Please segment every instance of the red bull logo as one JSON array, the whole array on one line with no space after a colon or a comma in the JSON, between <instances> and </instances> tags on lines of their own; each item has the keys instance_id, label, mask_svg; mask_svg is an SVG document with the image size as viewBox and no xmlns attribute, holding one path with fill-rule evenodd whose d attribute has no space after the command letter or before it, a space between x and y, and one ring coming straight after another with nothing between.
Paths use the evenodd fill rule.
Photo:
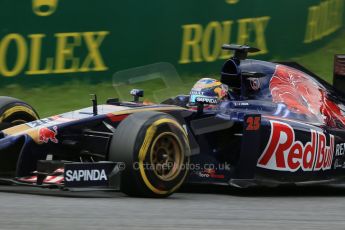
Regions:
<instances>
[{"instance_id":1,"label":"red bull logo","mask_svg":"<svg viewBox=\"0 0 345 230\"><path fill-rule=\"evenodd\" d=\"M51 129L47 127L43 127L39 129L39 142L44 143L49 143L47 142L52 141L54 143L58 143L58 139L56 137L58 133L57 130L57 126L55 126Z\"/></svg>"},{"instance_id":2,"label":"red bull logo","mask_svg":"<svg viewBox=\"0 0 345 230\"><path fill-rule=\"evenodd\" d=\"M295 133L293 128L288 124L276 121L271 121L271 135L267 145L263 153L259 159L257 166L259 167L273 170L294 172L300 169L303 171L318 171L323 170L323 171L331 169L331 167L334 155L334 136L330 134L328 139L325 134L311 129L310 132L310 141L304 144L295 138ZM329 141L329 145L327 145L327 138Z\"/></svg>"}]
</instances>

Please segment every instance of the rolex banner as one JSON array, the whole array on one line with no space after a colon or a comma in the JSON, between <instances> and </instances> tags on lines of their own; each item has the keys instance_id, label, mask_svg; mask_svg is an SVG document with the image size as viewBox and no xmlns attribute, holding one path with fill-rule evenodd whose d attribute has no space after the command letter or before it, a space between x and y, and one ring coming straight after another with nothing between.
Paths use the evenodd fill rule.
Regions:
<instances>
[{"instance_id":1,"label":"rolex banner","mask_svg":"<svg viewBox=\"0 0 345 230\"><path fill-rule=\"evenodd\" d=\"M122 70L160 62L167 62L175 66L180 74L200 74L217 73L223 61L229 57L230 53L221 50L221 44L226 43L246 44L259 48L260 52L254 54L254 58L273 59L285 59L311 51L323 45L339 32L344 24L344 0L201 0L176 0L172 1L158 0L141 1L137 0L118 1L114 0L25 0L1 0L0 5L0 84L17 83L27 85L35 83L58 83L70 79L98 81L110 80L114 73Z\"/></svg>"}]
</instances>

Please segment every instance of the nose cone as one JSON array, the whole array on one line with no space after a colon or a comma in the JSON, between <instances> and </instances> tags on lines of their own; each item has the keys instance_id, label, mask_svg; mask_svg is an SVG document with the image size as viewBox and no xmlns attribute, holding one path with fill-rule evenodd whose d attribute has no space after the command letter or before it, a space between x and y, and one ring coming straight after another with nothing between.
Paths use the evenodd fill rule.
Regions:
<instances>
[{"instance_id":1,"label":"nose cone","mask_svg":"<svg viewBox=\"0 0 345 230\"><path fill-rule=\"evenodd\" d=\"M39 128L32 128L25 124L21 124L4 130L2 132L4 133L5 137L4 139L6 139L9 137L17 137L25 134L31 137L36 143L40 143L39 140Z\"/></svg>"}]
</instances>

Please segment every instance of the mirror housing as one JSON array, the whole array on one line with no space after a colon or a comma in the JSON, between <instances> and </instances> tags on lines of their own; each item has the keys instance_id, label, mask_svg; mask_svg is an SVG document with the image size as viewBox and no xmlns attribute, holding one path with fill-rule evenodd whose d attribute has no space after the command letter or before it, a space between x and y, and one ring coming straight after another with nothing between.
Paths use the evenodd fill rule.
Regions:
<instances>
[{"instance_id":1,"label":"mirror housing","mask_svg":"<svg viewBox=\"0 0 345 230\"><path fill-rule=\"evenodd\" d=\"M139 98L144 96L144 90L140 89L132 89L130 92L130 93L134 98L133 102L139 102Z\"/></svg>"}]
</instances>

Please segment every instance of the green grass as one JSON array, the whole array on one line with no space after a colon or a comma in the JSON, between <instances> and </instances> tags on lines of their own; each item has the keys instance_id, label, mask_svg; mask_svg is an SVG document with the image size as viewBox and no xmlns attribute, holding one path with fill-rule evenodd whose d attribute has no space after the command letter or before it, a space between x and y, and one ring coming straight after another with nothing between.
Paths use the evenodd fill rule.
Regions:
<instances>
[{"instance_id":1,"label":"green grass","mask_svg":"<svg viewBox=\"0 0 345 230\"><path fill-rule=\"evenodd\" d=\"M30 88L17 85L9 85L0 89L0 95L12 96L23 100L29 103L37 110L41 117L45 117L84 107L91 105L89 94L96 93L98 96L99 102L103 103L107 98L120 96L125 99L130 99L123 95L128 95L130 88L141 88L145 89L145 97L152 101L160 101L171 96L182 93L188 93L195 81L201 77L196 76L182 76L182 84L177 84L167 88L162 80L157 79L138 84L133 84L129 86L121 86L115 89L110 82L92 85L84 82L74 82L57 86L42 86L39 88ZM333 56L337 53L345 53L345 43L344 45L345 32L343 32L325 46L311 53L306 54L302 56L293 58L291 60L298 62L325 79L328 83L332 81L333 65Z\"/></svg>"},{"instance_id":2,"label":"green grass","mask_svg":"<svg viewBox=\"0 0 345 230\"><path fill-rule=\"evenodd\" d=\"M20 86L16 85L12 85L7 87L0 90L2 96L3 95L15 97L25 101L34 107L42 118L52 115L57 114L84 107L91 105L89 94L96 92L99 98L103 99L112 95L114 90L110 84L88 85L84 83L73 82L68 84L57 86L47 86L39 88L27 88Z\"/></svg>"},{"instance_id":3,"label":"green grass","mask_svg":"<svg viewBox=\"0 0 345 230\"><path fill-rule=\"evenodd\" d=\"M297 62L301 64L324 79L330 83L332 83L333 77L333 63L335 54L345 54L345 31L340 34L334 39L326 45L319 49L312 52L299 57L292 58L292 60Z\"/></svg>"}]
</instances>

